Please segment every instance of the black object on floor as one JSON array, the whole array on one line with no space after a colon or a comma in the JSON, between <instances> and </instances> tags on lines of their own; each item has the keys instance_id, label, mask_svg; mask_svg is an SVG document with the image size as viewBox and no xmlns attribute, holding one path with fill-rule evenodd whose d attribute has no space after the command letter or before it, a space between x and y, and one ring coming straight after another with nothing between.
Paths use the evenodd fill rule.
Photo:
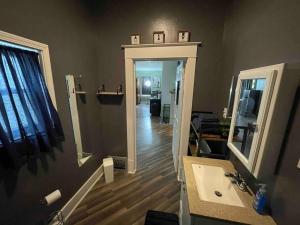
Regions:
<instances>
[{"instance_id":1,"label":"black object on floor","mask_svg":"<svg viewBox=\"0 0 300 225\"><path fill-rule=\"evenodd\" d=\"M145 225L179 225L179 219L177 215L176 214L168 213L157 211L149 210L147 213L145 223Z\"/></svg>"},{"instance_id":2,"label":"black object on floor","mask_svg":"<svg viewBox=\"0 0 300 225\"><path fill-rule=\"evenodd\" d=\"M151 116L160 116L161 108L161 99L151 98L150 99L150 110Z\"/></svg>"},{"instance_id":3,"label":"black object on floor","mask_svg":"<svg viewBox=\"0 0 300 225\"><path fill-rule=\"evenodd\" d=\"M165 123L169 123L170 119L170 104L164 104L163 107L163 117L162 121Z\"/></svg>"}]
</instances>

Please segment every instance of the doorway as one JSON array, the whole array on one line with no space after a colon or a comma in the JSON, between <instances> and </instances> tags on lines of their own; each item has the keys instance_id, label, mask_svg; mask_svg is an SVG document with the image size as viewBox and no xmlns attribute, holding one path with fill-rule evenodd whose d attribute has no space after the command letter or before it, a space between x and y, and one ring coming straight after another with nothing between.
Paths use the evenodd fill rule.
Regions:
<instances>
[{"instance_id":1,"label":"doorway","mask_svg":"<svg viewBox=\"0 0 300 225\"><path fill-rule=\"evenodd\" d=\"M202 43L196 42L190 42L188 43L160 44L160 45L151 44L141 45L123 45L122 47L125 51L125 70L126 92L126 113L127 135L127 150L128 160L127 169L128 173L135 173L137 169L136 128L136 86L135 71L136 61L147 60L155 61L160 60L182 60L186 62L182 80L183 82L181 86L183 94L182 103L180 126L178 130L178 138L179 142L177 151L173 152L174 165L176 164L175 170L177 171L178 179L181 179L182 165L182 157L187 154L192 104L194 81L197 52L198 46Z\"/></svg>"},{"instance_id":2,"label":"doorway","mask_svg":"<svg viewBox=\"0 0 300 225\"><path fill-rule=\"evenodd\" d=\"M175 155L179 146L179 136L178 132L180 129L181 111L183 90L179 87L184 83L182 79L183 75L185 62L182 60L177 60L135 61L136 97L136 138L137 160L137 170L152 166L152 161L154 164L157 158ZM178 162L173 159L175 169L177 166Z\"/></svg>"}]
</instances>

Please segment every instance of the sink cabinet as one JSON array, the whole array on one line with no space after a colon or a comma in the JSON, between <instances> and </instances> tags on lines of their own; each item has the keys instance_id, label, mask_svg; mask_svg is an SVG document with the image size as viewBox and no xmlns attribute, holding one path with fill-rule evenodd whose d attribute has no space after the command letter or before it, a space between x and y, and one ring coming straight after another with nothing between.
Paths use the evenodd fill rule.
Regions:
<instances>
[{"instance_id":1,"label":"sink cabinet","mask_svg":"<svg viewBox=\"0 0 300 225\"><path fill-rule=\"evenodd\" d=\"M191 217L189 212L188 203L186 188L185 181L182 181L181 186L180 203L180 213L179 211L180 217L180 224L183 225L191 225Z\"/></svg>"},{"instance_id":2,"label":"sink cabinet","mask_svg":"<svg viewBox=\"0 0 300 225\"><path fill-rule=\"evenodd\" d=\"M179 213L180 225L227 225L238 224L236 223L225 221L221 221L216 219L212 219L198 216L191 215L189 210L188 199L185 181L185 180L184 176L181 185L180 204L180 209Z\"/></svg>"},{"instance_id":3,"label":"sink cabinet","mask_svg":"<svg viewBox=\"0 0 300 225\"><path fill-rule=\"evenodd\" d=\"M232 189L228 183L219 176L224 173L221 169L227 172L233 173L236 171L233 165L230 161L197 157L184 156L183 159L183 170L181 188L180 204L179 217L181 225L218 225L241 224L266 225L277 225L270 215L260 215L253 209L252 205L254 196L251 191L243 192L235 186L233 186L235 193L238 194L238 198L242 201L243 207L237 205L238 201L234 197ZM218 200L212 193L219 197L225 198Z\"/></svg>"}]
</instances>

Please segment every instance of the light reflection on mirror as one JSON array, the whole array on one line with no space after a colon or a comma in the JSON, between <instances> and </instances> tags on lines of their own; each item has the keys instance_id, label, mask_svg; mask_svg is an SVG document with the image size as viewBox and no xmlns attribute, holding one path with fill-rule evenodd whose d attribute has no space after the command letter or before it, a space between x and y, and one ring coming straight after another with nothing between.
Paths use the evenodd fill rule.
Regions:
<instances>
[{"instance_id":1,"label":"light reflection on mirror","mask_svg":"<svg viewBox=\"0 0 300 225\"><path fill-rule=\"evenodd\" d=\"M254 133L256 129L256 123L260 107L261 100L264 89L265 89L266 79L245 79L247 80L242 80L241 85L240 100L239 98L238 109L235 124L234 136L232 142L235 147L248 159L250 154L251 147L253 140Z\"/></svg>"}]
</instances>

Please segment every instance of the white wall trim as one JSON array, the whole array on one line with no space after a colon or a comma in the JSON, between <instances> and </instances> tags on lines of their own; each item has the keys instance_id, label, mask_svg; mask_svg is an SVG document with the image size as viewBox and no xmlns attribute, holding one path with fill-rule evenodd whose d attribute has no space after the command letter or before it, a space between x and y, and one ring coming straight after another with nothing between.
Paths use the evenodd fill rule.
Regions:
<instances>
[{"instance_id":1,"label":"white wall trim","mask_svg":"<svg viewBox=\"0 0 300 225\"><path fill-rule=\"evenodd\" d=\"M41 62L41 66L45 80L51 99L55 108L57 109L57 105L55 96L55 92L52 73L50 58L49 49L48 45L35 41L22 37L2 31L0 31L0 40L19 45L29 48L35 49L39 51Z\"/></svg>"},{"instance_id":2,"label":"white wall trim","mask_svg":"<svg viewBox=\"0 0 300 225\"><path fill-rule=\"evenodd\" d=\"M125 48L134 48L151 47L161 47L178 46L196 46L194 45L202 46L202 42L175 42L173 43L167 43L147 44L131 45L123 45L120 47Z\"/></svg>"},{"instance_id":3,"label":"white wall trim","mask_svg":"<svg viewBox=\"0 0 300 225\"><path fill-rule=\"evenodd\" d=\"M136 106L135 89L136 91L135 76L134 61L139 59L156 60L179 59L186 60L185 72L183 77L184 81L183 94L182 119L180 129L180 138L179 165L177 171L180 171L182 164L182 157L187 154L190 123L192 108L193 92L195 72L197 53L199 42L195 42L187 45L183 45L179 43L170 45L166 44L158 45L152 45L130 46L124 45L121 47L125 49L125 72L126 94L126 113L127 135L127 145L128 167L128 173L135 173L137 164L136 151Z\"/></svg>"},{"instance_id":4,"label":"white wall trim","mask_svg":"<svg viewBox=\"0 0 300 225\"><path fill-rule=\"evenodd\" d=\"M80 188L68 202L62 207L61 212L65 221L67 221L67 220L80 203L93 187L103 175L104 174L103 163L90 177ZM54 220L49 224L54 225L58 222Z\"/></svg>"}]
</instances>

